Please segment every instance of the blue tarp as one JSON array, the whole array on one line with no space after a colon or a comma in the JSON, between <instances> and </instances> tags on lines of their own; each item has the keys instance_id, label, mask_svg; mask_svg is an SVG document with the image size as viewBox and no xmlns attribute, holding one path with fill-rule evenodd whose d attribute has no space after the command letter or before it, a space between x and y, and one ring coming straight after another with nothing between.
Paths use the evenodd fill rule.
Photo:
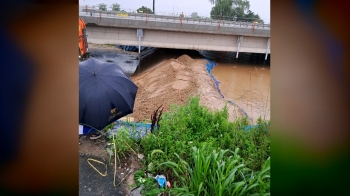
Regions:
<instances>
[{"instance_id":1,"label":"blue tarp","mask_svg":"<svg viewBox=\"0 0 350 196\"><path fill-rule=\"evenodd\" d=\"M138 50L138 46L121 46L123 50L124 49L126 51L132 51L137 52ZM140 50L143 51L146 47L141 46ZM118 45L116 45L116 47L121 47Z\"/></svg>"},{"instance_id":2,"label":"blue tarp","mask_svg":"<svg viewBox=\"0 0 350 196\"><path fill-rule=\"evenodd\" d=\"M220 82L212 75L211 71L214 67L215 65L216 67L216 63L206 58L204 59L208 61L207 65L206 63L206 68L207 70L209 75L211 76L215 83L216 88L223 99L224 98L225 98L223 94L222 95L220 88L219 90L219 86ZM244 114L246 116L251 120L252 120L243 109L236 105L230 100L226 100L232 105L234 105L240 109Z\"/></svg>"},{"instance_id":3,"label":"blue tarp","mask_svg":"<svg viewBox=\"0 0 350 196\"><path fill-rule=\"evenodd\" d=\"M245 130L248 131L251 129L259 128L259 125L249 125L245 127ZM265 132L268 132L268 128L264 127L263 128ZM267 126L269 127L270 125L270 121Z\"/></svg>"},{"instance_id":4,"label":"blue tarp","mask_svg":"<svg viewBox=\"0 0 350 196\"><path fill-rule=\"evenodd\" d=\"M138 138L143 137L151 128L151 124L136 122L129 122L118 120L117 119L116 124L106 135L108 136L113 133L117 133L119 128L122 127L124 127L128 129L129 130L136 130L134 131L129 131L130 137L135 138L135 137Z\"/></svg>"},{"instance_id":5,"label":"blue tarp","mask_svg":"<svg viewBox=\"0 0 350 196\"><path fill-rule=\"evenodd\" d=\"M127 129L131 138L141 138L146 135L145 134L149 132L151 128L151 124L136 122L129 122L118 120L114 122L118 123L105 135L109 136L113 133L117 133L120 127L127 128ZM243 128L245 129L243 130L248 131L252 129L259 128L259 125L249 125ZM264 127L265 132L269 131L268 130L268 128ZM270 124L269 122L268 127Z\"/></svg>"},{"instance_id":6,"label":"blue tarp","mask_svg":"<svg viewBox=\"0 0 350 196\"><path fill-rule=\"evenodd\" d=\"M222 98L224 98L224 96L221 92L219 88L219 86L220 82L217 80L216 79L211 73L211 71L214 67L215 65L216 67L216 63L208 59L204 59L208 61L207 65L206 63L207 70L209 74L212 78L214 80L217 91L218 91Z\"/></svg>"},{"instance_id":7,"label":"blue tarp","mask_svg":"<svg viewBox=\"0 0 350 196\"><path fill-rule=\"evenodd\" d=\"M215 83L216 88L223 99L224 98L225 98L223 94L222 94L220 89L219 86L220 82L213 76L211 72L212 70L216 65L216 63L206 58L204 59L208 61L207 65L206 63L206 68L208 73L214 81ZM227 100L231 105L235 105L237 107L243 112L245 116L249 118L251 120L252 120L243 109L236 105L231 100ZM249 125L251 126L247 126L246 125L245 130L249 130L253 128L255 128L259 125Z\"/></svg>"}]
</instances>

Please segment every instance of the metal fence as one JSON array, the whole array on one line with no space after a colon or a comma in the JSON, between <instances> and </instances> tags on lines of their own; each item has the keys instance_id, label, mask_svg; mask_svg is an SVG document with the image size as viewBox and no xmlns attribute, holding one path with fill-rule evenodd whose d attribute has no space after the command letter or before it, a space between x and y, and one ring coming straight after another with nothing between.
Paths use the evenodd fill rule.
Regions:
<instances>
[{"instance_id":1,"label":"metal fence","mask_svg":"<svg viewBox=\"0 0 350 196\"><path fill-rule=\"evenodd\" d=\"M197 17L186 16L182 14L177 16L171 15L147 14L149 13L138 13L134 11L128 10L130 11L104 11L94 8L85 6L80 6L80 14L84 15L88 15L100 17L106 17L127 18L131 18L143 20L148 21L165 21L181 23L200 24L212 25L231 26L249 27L253 28L257 28L270 29L270 24L252 22L234 21L233 18L224 17L220 17L219 16L220 20L216 20L211 18Z\"/></svg>"}]
</instances>

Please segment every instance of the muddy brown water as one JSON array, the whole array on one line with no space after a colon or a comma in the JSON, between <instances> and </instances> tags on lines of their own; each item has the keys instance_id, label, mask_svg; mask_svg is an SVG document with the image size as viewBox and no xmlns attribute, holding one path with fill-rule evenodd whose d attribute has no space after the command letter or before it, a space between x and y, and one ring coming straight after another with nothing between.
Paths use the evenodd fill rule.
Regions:
<instances>
[{"instance_id":1,"label":"muddy brown water","mask_svg":"<svg viewBox=\"0 0 350 196\"><path fill-rule=\"evenodd\" d=\"M127 57L125 54L113 55L112 53L104 54L106 50L95 49L97 52L96 58L101 57L105 60L112 60L116 62L120 57L122 60L122 68L130 72L134 71L132 75L137 75L160 65L167 60L173 58L177 58L185 53L194 59L201 59L206 58L216 63L216 65L212 70L212 74L219 82L219 88L225 99L233 102L237 106L243 110L254 123L258 117L268 120L270 119L270 55L265 61L265 54L259 54L239 53L238 59L235 52L200 51L167 49L160 49L157 53L140 63L135 61L135 55ZM127 58L131 59L132 63L123 63L129 60Z\"/></svg>"},{"instance_id":2,"label":"muddy brown water","mask_svg":"<svg viewBox=\"0 0 350 196\"><path fill-rule=\"evenodd\" d=\"M185 53L195 59L201 59L206 58L211 60L217 64L212 70L212 74L219 82L219 88L225 99L231 101L240 108L255 122L260 117L267 120L270 120L270 56L265 61L265 54L259 54L239 53L238 59L236 57L236 53L232 52L198 51L165 49L158 54L145 61L140 63L140 65L136 70L134 74L135 75L142 73L154 67L158 66L163 62L171 58L177 58Z\"/></svg>"},{"instance_id":3,"label":"muddy brown water","mask_svg":"<svg viewBox=\"0 0 350 196\"><path fill-rule=\"evenodd\" d=\"M217 80L220 81L219 87L226 100L229 100L233 102L247 113L247 115L255 121L260 116L265 119L270 120L270 68L265 66L233 64L229 63L219 63L213 68L212 73Z\"/></svg>"}]
</instances>

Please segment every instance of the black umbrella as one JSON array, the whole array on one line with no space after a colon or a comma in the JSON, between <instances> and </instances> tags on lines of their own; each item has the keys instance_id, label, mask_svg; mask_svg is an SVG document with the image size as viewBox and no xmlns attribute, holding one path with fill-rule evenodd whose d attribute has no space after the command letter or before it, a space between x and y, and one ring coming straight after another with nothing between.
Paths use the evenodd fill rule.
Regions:
<instances>
[{"instance_id":1,"label":"black umbrella","mask_svg":"<svg viewBox=\"0 0 350 196\"><path fill-rule=\"evenodd\" d=\"M133 112L134 102L138 88L124 73L118 65L111 63L103 62L93 58L89 59L79 63L79 124L89 126L98 130L100 130L116 120Z\"/></svg>"}]
</instances>

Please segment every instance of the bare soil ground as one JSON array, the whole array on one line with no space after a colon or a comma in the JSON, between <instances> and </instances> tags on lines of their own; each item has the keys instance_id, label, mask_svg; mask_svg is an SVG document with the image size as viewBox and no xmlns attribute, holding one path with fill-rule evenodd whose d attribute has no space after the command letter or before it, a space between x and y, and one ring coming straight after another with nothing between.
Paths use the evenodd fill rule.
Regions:
<instances>
[{"instance_id":1,"label":"bare soil ground","mask_svg":"<svg viewBox=\"0 0 350 196\"><path fill-rule=\"evenodd\" d=\"M90 140L88 136L84 136L79 139L79 194L83 196L107 195L110 196L123 196L128 195L134 183L134 173L140 168L140 161L137 156L129 155L125 158L121 158L120 161L116 159L116 165L114 157L110 158L109 153L105 149L108 142L107 138L103 137L96 140ZM103 176L100 174L105 174L106 170L106 166L107 164L107 175ZM115 182L116 188L114 185L114 173L116 173ZM90 165L91 163L96 169L96 170ZM99 161L103 163L101 164L95 161Z\"/></svg>"}]
</instances>

